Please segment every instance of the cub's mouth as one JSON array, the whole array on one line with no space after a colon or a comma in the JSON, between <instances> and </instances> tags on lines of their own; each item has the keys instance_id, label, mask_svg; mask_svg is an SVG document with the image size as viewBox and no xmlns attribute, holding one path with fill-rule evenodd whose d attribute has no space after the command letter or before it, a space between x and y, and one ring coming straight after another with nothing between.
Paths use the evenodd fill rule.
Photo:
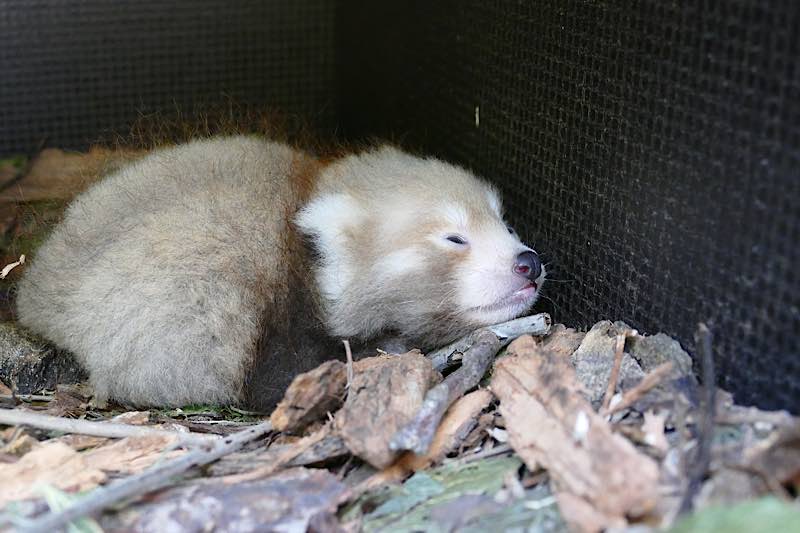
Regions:
<instances>
[{"instance_id":1,"label":"cub's mouth","mask_svg":"<svg viewBox=\"0 0 800 533\"><path fill-rule=\"evenodd\" d=\"M536 282L532 281L528 281L521 287L502 297L493 303L485 305L477 306L472 310L483 313L490 313L505 310L514 310L518 313L522 312L535 301L538 291L538 286Z\"/></svg>"}]
</instances>

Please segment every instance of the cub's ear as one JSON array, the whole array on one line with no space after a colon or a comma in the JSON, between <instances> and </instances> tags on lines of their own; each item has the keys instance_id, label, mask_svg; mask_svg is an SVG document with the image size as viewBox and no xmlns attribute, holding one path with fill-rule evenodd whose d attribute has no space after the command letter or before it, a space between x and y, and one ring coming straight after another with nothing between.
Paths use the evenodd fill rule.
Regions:
<instances>
[{"instance_id":1,"label":"cub's ear","mask_svg":"<svg viewBox=\"0 0 800 533\"><path fill-rule=\"evenodd\" d=\"M353 277L353 259L348 260L348 254L351 249L350 241L358 226L366 223L365 211L353 197L345 193L338 192L321 195L310 202L298 212L294 222L302 233L311 238L320 257L320 267L318 271L318 281L323 295L334 300L338 299Z\"/></svg>"},{"instance_id":2,"label":"cub's ear","mask_svg":"<svg viewBox=\"0 0 800 533\"><path fill-rule=\"evenodd\" d=\"M345 240L348 233L364 221L364 210L353 197L345 193L338 192L321 195L310 202L299 211L295 219L295 223L302 233L315 239L321 247L333 246Z\"/></svg>"}]
</instances>

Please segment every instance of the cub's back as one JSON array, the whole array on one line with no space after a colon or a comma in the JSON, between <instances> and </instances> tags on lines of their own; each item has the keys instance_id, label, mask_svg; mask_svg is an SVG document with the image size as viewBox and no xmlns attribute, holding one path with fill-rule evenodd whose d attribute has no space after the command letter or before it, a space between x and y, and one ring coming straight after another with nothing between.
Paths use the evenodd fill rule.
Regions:
<instances>
[{"instance_id":1,"label":"cub's back","mask_svg":"<svg viewBox=\"0 0 800 533\"><path fill-rule=\"evenodd\" d=\"M192 353L206 353L207 374L222 376L226 383L183 383L187 395L208 390L208 401L224 401L230 398L214 397L214 388L231 391L257 336L262 292L282 288L282 254L288 216L296 209L300 199L289 177L303 155L286 146L252 137L232 137L199 141L154 152L94 185L73 202L61 223L35 255L18 288L17 304L20 322L78 356L110 388L137 390L136 380L159 379L169 358L192 357ZM130 357L152 358L142 376L130 376L127 383L113 377ZM177 397L136 398L141 403L180 403L180 390ZM169 345L149 346L149 339L170 339ZM203 381L203 372L197 372L197 379Z\"/></svg>"}]
</instances>

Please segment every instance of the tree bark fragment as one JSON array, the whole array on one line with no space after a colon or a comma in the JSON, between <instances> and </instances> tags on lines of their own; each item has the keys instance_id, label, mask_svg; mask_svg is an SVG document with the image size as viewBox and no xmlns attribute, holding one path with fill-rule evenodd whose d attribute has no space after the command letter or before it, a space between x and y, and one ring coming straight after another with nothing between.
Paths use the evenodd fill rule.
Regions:
<instances>
[{"instance_id":1,"label":"tree bark fragment","mask_svg":"<svg viewBox=\"0 0 800 533\"><path fill-rule=\"evenodd\" d=\"M655 462L640 452L622 436L613 433L608 422L594 412L589 402L584 397L574 371L566 359L536 348L535 343L523 337L511 345L509 351L512 355L496 362L491 388L500 401L500 411L505 419L510 444L532 470L539 467L547 469L553 479L557 497L565 518L579 531L595 531L625 525L628 517L641 517L651 511L657 502L659 470Z\"/></svg>"}]
</instances>

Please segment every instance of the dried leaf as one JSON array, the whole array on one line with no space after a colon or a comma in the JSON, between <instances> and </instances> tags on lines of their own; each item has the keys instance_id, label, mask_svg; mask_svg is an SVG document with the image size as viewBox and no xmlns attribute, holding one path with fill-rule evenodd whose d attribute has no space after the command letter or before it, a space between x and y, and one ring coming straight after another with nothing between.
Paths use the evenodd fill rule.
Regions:
<instances>
[{"instance_id":1,"label":"dried leaf","mask_svg":"<svg viewBox=\"0 0 800 533\"><path fill-rule=\"evenodd\" d=\"M13 481L0 483L0 509L12 501L36 497L38 488L45 484L70 492L87 490L93 488L106 480L106 474L97 467L92 467L83 455L61 442L46 442L29 453L13 464L0 464L0 479Z\"/></svg>"},{"instance_id":2,"label":"dried leaf","mask_svg":"<svg viewBox=\"0 0 800 533\"><path fill-rule=\"evenodd\" d=\"M532 470L540 466L546 468L555 483L556 491L564 516L577 528L584 531L598 531L608 527L624 525L626 516L641 516L650 511L658 500L659 469L654 461L638 451L624 438L613 433L608 423L597 415L583 396L574 371L565 358L538 350L526 341L509 349L517 356L504 358L496 363L491 387L500 401L500 410L505 419L510 444Z\"/></svg>"}]
</instances>

